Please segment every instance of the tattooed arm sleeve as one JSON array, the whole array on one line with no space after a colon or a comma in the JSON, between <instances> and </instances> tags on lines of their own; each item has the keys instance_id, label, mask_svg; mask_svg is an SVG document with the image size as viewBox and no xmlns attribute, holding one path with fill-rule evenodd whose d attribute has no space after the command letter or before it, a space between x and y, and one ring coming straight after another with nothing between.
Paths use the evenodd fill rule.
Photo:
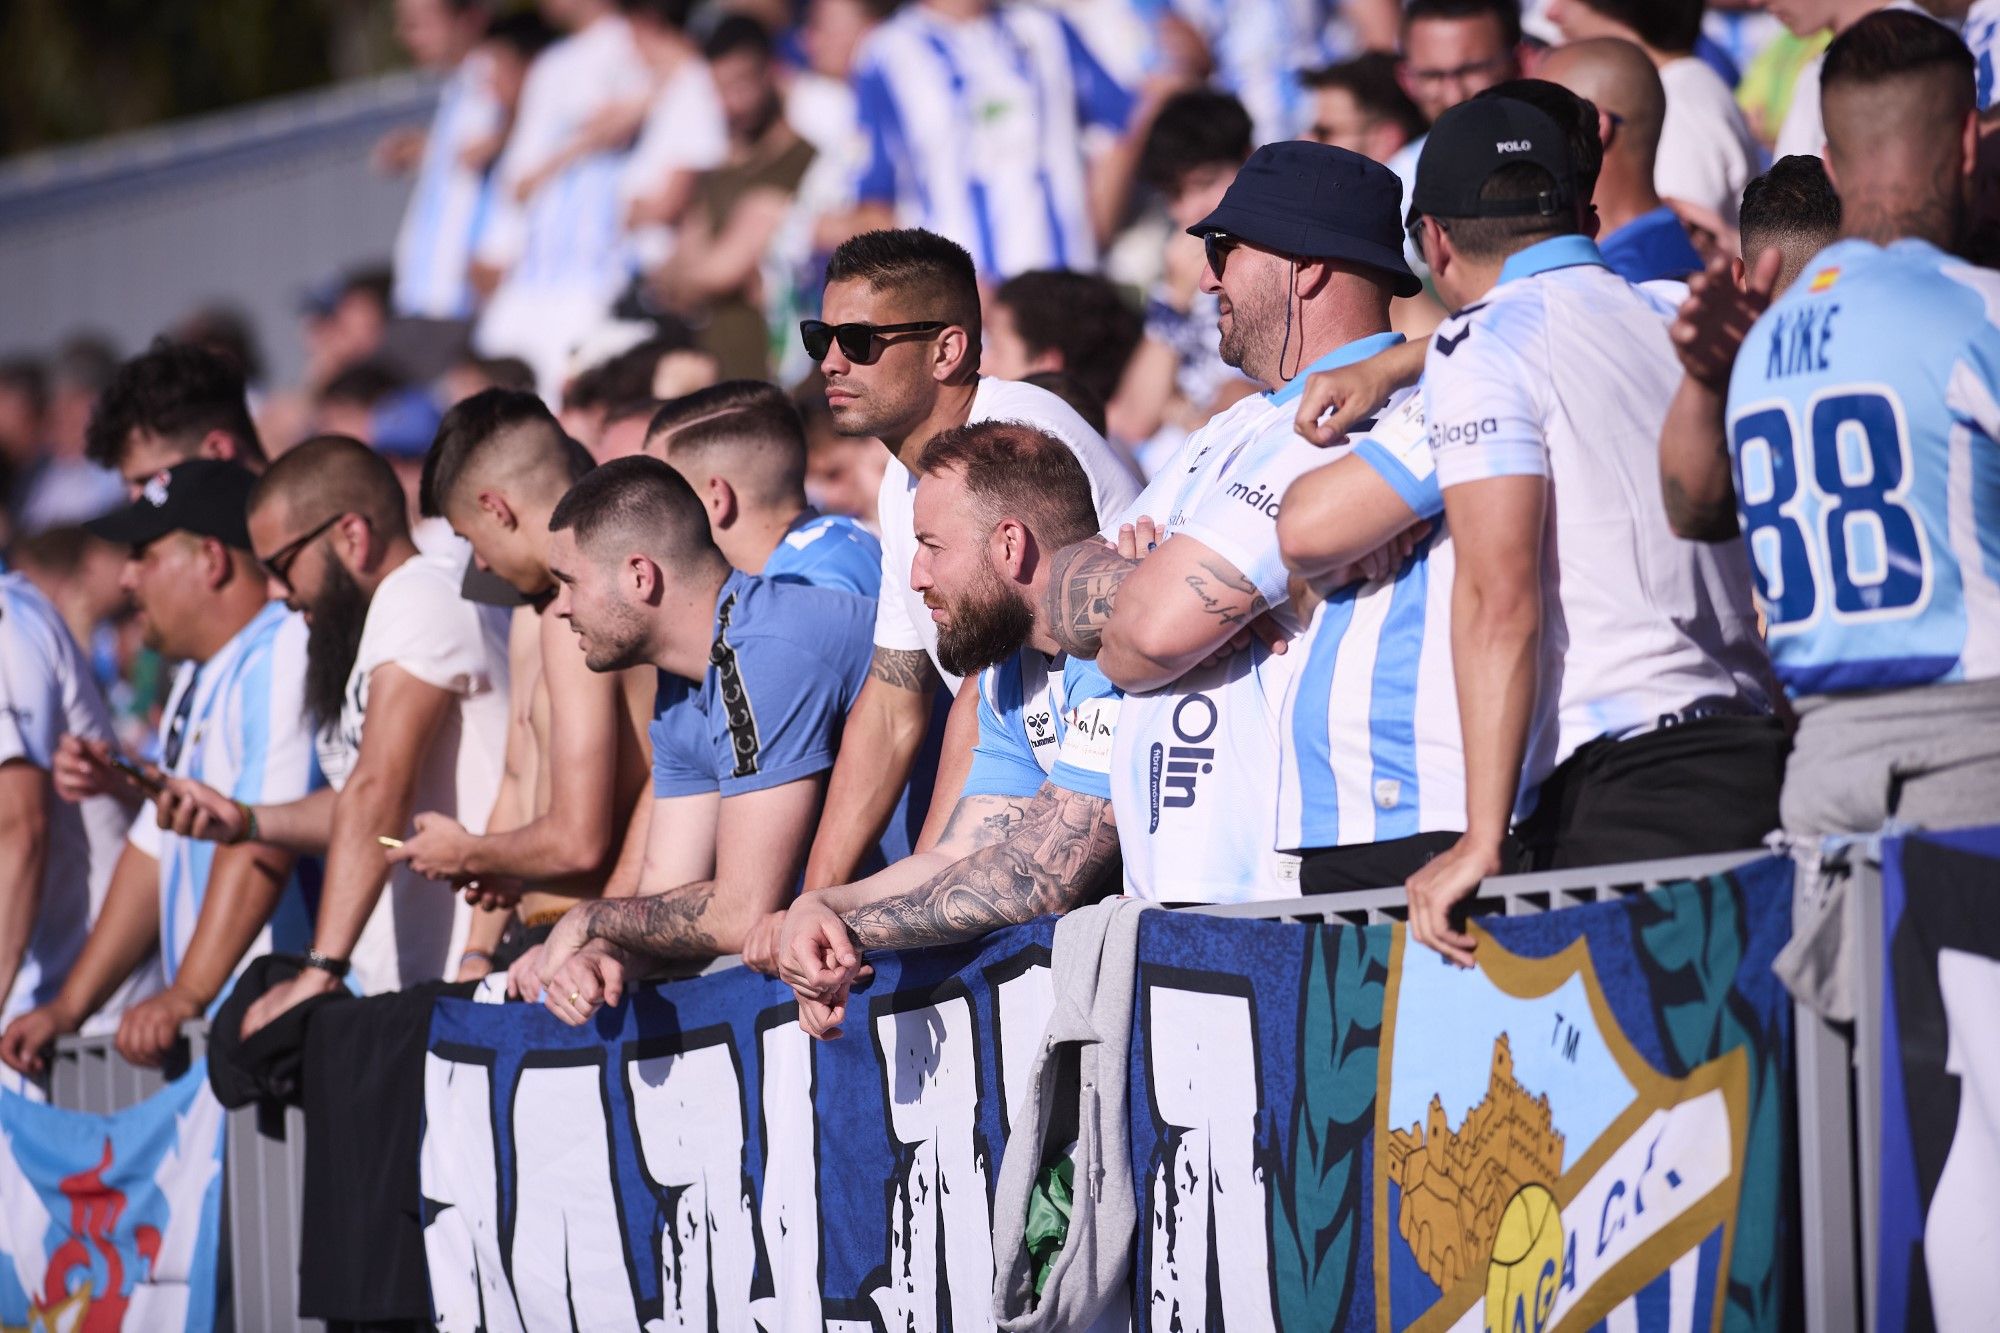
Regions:
<instances>
[{"instance_id":1,"label":"tattooed arm sleeve","mask_svg":"<svg viewBox=\"0 0 2000 1333\"><path fill-rule=\"evenodd\" d=\"M1044 618L1051 634L1068 655L1089 659L1097 657L1105 626L1109 623L1120 586L1140 563L1127 558L1101 540L1092 537L1063 548L1053 556L1043 604Z\"/></svg>"},{"instance_id":2,"label":"tattooed arm sleeve","mask_svg":"<svg viewBox=\"0 0 2000 1333\"><path fill-rule=\"evenodd\" d=\"M1117 866L1117 835L1109 801L1045 784L1026 815L1004 839L966 857L910 892L848 910L842 915L860 948L904 948L964 940L1048 913L1065 911L1077 904Z\"/></svg>"}]
</instances>

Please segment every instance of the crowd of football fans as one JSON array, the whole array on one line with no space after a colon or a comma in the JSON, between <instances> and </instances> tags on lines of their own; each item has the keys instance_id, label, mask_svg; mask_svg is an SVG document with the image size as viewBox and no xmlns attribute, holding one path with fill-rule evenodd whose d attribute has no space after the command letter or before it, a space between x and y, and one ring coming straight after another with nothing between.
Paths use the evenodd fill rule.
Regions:
<instances>
[{"instance_id":1,"label":"crowd of football fans","mask_svg":"<svg viewBox=\"0 0 2000 1333\"><path fill-rule=\"evenodd\" d=\"M955 941L1111 894L1208 904L1405 885L1411 937L1466 965L1478 955L1466 905L1490 875L1739 850L1766 840L1991 822L2000 767L2000 277L1989 270L2000 207L1988 122L2000 4L1847 0L1345 0L1143 5L1130 0L553 0L503 11L474 0L400 0L397 31L441 87L431 124L384 139L376 163L413 180L391 264L326 280L301 302L302 380L269 383L254 336L228 308L199 309L128 359L95 335L0 365L0 1025L11 1086L32 1088L58 1035L110 1031L128 1059L156 1064L258 954L299 957L243 1014L244 1036L342 985L369 994L506 973L508 991L578 1024L629 988L730 955L792 983L808 1030L837 1036L867 951Z\"/></svg>"}]
</instances>

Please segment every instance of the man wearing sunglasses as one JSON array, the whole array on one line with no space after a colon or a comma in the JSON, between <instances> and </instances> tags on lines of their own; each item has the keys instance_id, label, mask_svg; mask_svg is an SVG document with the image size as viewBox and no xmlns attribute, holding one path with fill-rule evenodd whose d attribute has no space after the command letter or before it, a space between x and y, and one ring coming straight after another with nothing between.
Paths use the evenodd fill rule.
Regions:
<instances>
[{"instance_id":1,"label":"man wearing sunglasses","mask_svg":"<svg viewBox=\"0 0 2000 1333\"><path fill-rule=\"evenodd\" d=\"M940 683L956 697L960 680L937 662L937 628L910 579L917 548L912 510L917 466L931 438L969 422L1015 419L1060 439L1082 463L1100 519L1119 513L1138 493L1137 481L1106 442L1068 404L1042 388L980 376L981 323L978 284L971 257L955 243L922 229L867 232L838 247L829 263L821 318L800 328L807 351L820 363L835 428L844 435L878 437L891 453L877 499L883 555L870 678L847 720L805 882L810 889L849 882L881 836L918 766ZM954 712L937 778L942 810L949 810L969 762L977 710L969 703Z\"/></svg>"},{"instance_id":2,"label":"man wearing sunglasses","mask_svg":"<svg viewBox=\"0 0 2000 1333\"><path fill-rule=\"evenodd\" d=\"M1399 184L1386 167L1343 148L1292 141L1253 153L1214 211L1190 229L1207 247L1204 289L1219 298L1221 356L1266 389L1218 415L1190 437L1181 454L1130 508L1124 521L1153 518L1164 534L1157 550L1134 561L1108 543L1122 525L1056 554L1047 595L1053 635L1073 658L1095 658L1095 681L1080 679L1068 696L1072 705L1119 697L1109 776L1129 894L1167 901L1234 902L1298 893L1298 860L1276 852L1280 712L1297 656L1264 643L1300 630L1276 533L1282 497L1293 479L1327 461L1294 434L1292 405L1308 373L1353 362L1401 341L1389 328L1389 303L1419 288L1400 255ZM1379 425L1384 459L1422 438L1421 418L1391 411ZM1399 505L1392 467L1361 451L1384 474L1389 538L1417 523L1418 513ZM1265 632L1244 651L1229 652L1261 620Z\"/></svg>"},{"instance_id":3,"label":"man wearing sunglasses","mask_svg":"<svg viewBox=\"0 0 2000 1333\"><path fill-rule=\"evenodd\" d=\"M176 782L161 805L177 829L227 843L248 835L325 858L325 876L305 966L294 980L269 989L244 1015L245 1037L305 998L333 990L352 971L360 990L371 995L442 977L461 946L470 920L449 891L385 859L381 837L405 838L415 811L438 810L482 832L503 772L508 683L505 612L466 601L460 594L461 556L423 556L409 536L403 491L387 461L351 438L324 435L296 446L271 466L251 497L247 528L269 579L308 620L312 631L305 672L321 763L334 789L298 801L234 806L194 782Z\"/></svg>"},{"instance_id":4,"label":"man wearing sunglasses","mask_svg":"<svg viewBox=\"0 0 2000 1333\"><path fill-rule=\"evenodd\" d=\"M185 663L169 696L161 728L158 776L185 775L212 784L229 804L295 800L323 785L302 695L307 629L301 619L270 598L244 522L253 477L234 463L198 458L144 480L136 500L87 526L95 535L131 549L123 581L142 615L147 646ZM291 853L257 838L220 848L164 829L150 800L134 821L95 925L56 997L13 1022L0 1039L0 1059L25 1075L43 1072L45 1050L54 1037L79 1030L157 951L167 988L125 1012L116 1040L121 1055L138 1064L157 1065L177 1041L181 1023L207 1012L246 956L306 943L306 906L298 894ZM152 794L114 767L110 743L65 735L50 770L58 795L75 802L106 792L134 806Z\"/></svg>"}]
</instances>

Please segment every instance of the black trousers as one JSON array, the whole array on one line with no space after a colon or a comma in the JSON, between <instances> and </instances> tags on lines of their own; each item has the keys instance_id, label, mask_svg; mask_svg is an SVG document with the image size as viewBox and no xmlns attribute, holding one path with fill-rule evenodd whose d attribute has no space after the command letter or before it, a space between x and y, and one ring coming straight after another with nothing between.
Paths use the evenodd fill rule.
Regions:
<instances>
[{"instance_id":1,"label":"black trousers","mask_svg":"<svg viewBox=\"0 0 2000 1333\"><path fill-rule=\"evenodd\" d=\"M1441 830L1388 841L1308 850L1301 852L1300 882L1302 894L1319 894L1399 886L1426 863L1451 848L1462 834ZM1503 849L1502 873L1516 873L1526 868L1526 857L1511 837Z\"/></svg>"},{"instance_id":2,"label":"black trousers","mask_svg":"<svg viewBox=\"0 0 2000 1333\"><path fill-rule=\"evenodd\" d=\"M1791 738L1776 718L1726 716L1670 726L1626 740L1598 740L1580 747L1543 785L1536 810L1517 830L1535 870L1581 867L1754 848L1780 824L1779 798Z\"/></svg>"}]
</instances>

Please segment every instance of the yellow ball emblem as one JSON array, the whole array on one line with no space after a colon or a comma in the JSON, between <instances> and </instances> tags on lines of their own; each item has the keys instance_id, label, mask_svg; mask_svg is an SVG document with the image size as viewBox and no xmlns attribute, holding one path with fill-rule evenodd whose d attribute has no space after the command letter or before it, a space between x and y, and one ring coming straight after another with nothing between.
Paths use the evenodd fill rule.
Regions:
<instances>
[{"instance_id":1,"label":"yellow ball emblem","mask_svg":"<svg viewBox=\"0 0 2000 1333\"><path fill-rule=\"evenodd\" d=\"M1531 1183L1518 1190L1505 1207L1495 1235L1489 1267L1485 1303L1485 1333L1540 1333L1547 1328L1560 1285L1564 1254L1564 1235L1559 1207L1552 1193L1543 1185Z\"/></svg>"}]
</instances>

